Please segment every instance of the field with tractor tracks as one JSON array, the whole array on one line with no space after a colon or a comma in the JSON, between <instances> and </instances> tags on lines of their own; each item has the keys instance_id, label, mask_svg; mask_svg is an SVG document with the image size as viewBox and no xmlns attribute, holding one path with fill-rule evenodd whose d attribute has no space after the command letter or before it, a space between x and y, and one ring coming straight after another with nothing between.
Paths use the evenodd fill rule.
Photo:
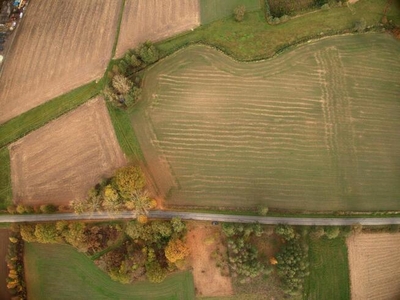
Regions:
<instances>
[{"instance_id":1,"label":"field with tractor tracks","mask_svg":"<svg viewBox=\"0 0 400 300\"><path fill-rule=\"evenodd\" d=\"M354 235L347 240L349 262L350 268L351 292L351 300L375 299L377 300L394 299L400 299L400 255L398 250L400 246L400 234L382 233L375 233L373 234L366 234Z\"/></svg>"},{"instance_id":2,"label":"field with tractor tracks","mask_svg":"<svg viewBox=\"0 0 400 300\"><path fill-rule=\"evenodd\" d=\"M200 10L198 1L190 0L126 0L125 7L121 24L120 33L116 53L117 58L121 56L129 49L135 48L141 43L148 41L157 41L168 38L172 36L192 29L200 25Z\"/></svg>"},{"instance_id":3,"label":"field with tractor tracks","mask_svg":"<svg viewBox=\"0 0 400 300\"><path fill-rule=\"evenodd\" d=\"M388 35L372 33L327 38L297 47L267 61L240 63L209 47L198 45L181 50L147 70L144 78L143 95L144 101L131 119L150 170L159 189L159 194L167 197L167 204L180 205L226 207L252 207L265 204L270 208L325 211L340 210L388 210L399 209L400 177L398 170L400 163L400 104L398 100L400 71L400 43Z\"/></svg>"},{"instance_id":4,"label":"field with tractor tracks","mask_svg":"<svg viewBox=\"0 0 400 300\"><path fill-rule=\"evenodd\" d=\"M12 48L4 63L2 75L0 79L0 124L5 122L47 101L89 82L102 77L110 59L116 33L118 17L121 6L121 0L113 1L89 0L82 1L76 0L68 1L32 1L19 27Z\"/></svg>"},{"instance_id":5,"label":"field with tractor tracks","mask_svg":"<svg viewBox=\"0 0 400 300\"><path fill-rule=\"evenodd\" d=\"M93 99L76 109L51 122L14 143L10 145L11 178L14 203L30 205L39 205L50 203L57 205L67 205L71 200L82 199L87 195L87 191L103 178L111 177L116 169L126 165L126 159L118 143L105 103L102 98Z\"/></svg>"}]
</instances>

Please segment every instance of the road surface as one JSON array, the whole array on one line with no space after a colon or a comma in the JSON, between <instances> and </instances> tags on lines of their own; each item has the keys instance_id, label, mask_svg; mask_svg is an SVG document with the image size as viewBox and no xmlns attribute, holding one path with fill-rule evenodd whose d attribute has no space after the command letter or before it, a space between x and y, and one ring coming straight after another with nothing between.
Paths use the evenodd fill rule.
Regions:
<instances>
[{"instance_id":1,"label":"road surface","mask_svg":"<svg viewBox=\"0 0 400 300\"><path fill-rule=\"evenodd\" d=\"M276 224L305 225L321 225L325 226L334 225L350 225L358 223L364 225L377 225L400 224L400 218L393 217L383 218L315 218L293 217L270 217L239 215L232 215L205 213L166 211L149 211L149 218L164 219L169 219L173 217L178 217L184 220L194 220L211 221L226 222L245 223ZM128 219L136 219L135 213L129 212L122 212L113 214L109 213L97 213L87 213L78 215L73 213L45 214L23 215L0 215L0 223L34 222L68 220L105 220Z\"/></svg>"}]
</instances>

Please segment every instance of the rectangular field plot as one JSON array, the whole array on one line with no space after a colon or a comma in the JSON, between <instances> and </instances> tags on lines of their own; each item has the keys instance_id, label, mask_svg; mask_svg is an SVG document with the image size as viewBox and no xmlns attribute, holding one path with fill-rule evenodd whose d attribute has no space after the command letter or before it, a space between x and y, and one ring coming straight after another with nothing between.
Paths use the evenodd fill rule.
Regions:
<instances>
[{"instance_id":1,"label":"rectangular field plot","mask_svg":"<svg viewBox=\"0 0 400 300\"><path fill-rule=\"evenodd\" d=\"M67 1L33 1L29 4L27 12L17 30L15 40L11 50L4 63L4 67L0 81L0 124L49 100L102 76L110 59L116 33L118 16L121 6L121 0L106 1L96 0L71 0Z\"/></svg>"},{"instance_id":2,"label":"rectangular field plot","mask_svg":"<svg viewBox=\"0 0 400 300\"><path fill-rule=\"evenodd\" d=\"M126 0L125 7L121 24L120 33L116 53L117 57L122 56L129 48L135 48L141 43L148 41L156 41L161 40L194 28L200 25L200 10L198 0Z\"/></svg>"},{"instance_id":3,"label":"rectangular field plot","mask_svg":"<svg viewBox=\"0 0 400 300\"><path fill-rule=\"evenodd\" d=\"M400 234L379 233L377 234L361 234L350 237L347 241L349 257L351 288L351 300L357 300L372 299L377 300L400 299L400 255L399 251L400 245Z\"/></svg>"},{"instance_id":4,"label":"rectangular field plot","mask_svg":"<svg viewBox=\"0 0 400 300\"><path fill-rule=\"evenodd\" d=\"M161 283L154 284L147 282L140 282L133 284L121 284L110 279L107 274L102 271L87 257L83 254L78 252L72 247L65 245L51 245L32 243L27 243L25 247L25 270L28 294L29 299L35 300L50 299L69 299L80 300L97 299L95 300L118 299L122 300L126 299L135 300L152 299L156 300L167 299L174 300L195 299L192 273L187 272L183 272L169 276Z\"/></svg>"},{"instance_id":5,"label":"rectangular field plot","mask_svg":"<svg viewBox=\"0 0 400 300\"><path fill-rule=\"evenodd\" d=\"M67 204L72 200L80 199L86 196L87 191L103 178L112 176L115 169L123 166L126 162L124 155L118 144L105 103L101 97L90 101L73 111L46 125L38 130L31 133L10 146L12 188L14 202L32 205L40 205L45 203L62 204Z\"/></svg>"},{"instance_id":6,"label":"rectangular field plot","mask_svg":"<svg viewBox=\"0 0 400 300\"><path fill-rule=\"evenodd\" d=\"M310 210L376 210L399 209L400 187L400 118L399 87L400 71L400 43L389 36L378 34L326 38L300 47L267 61L244 63L237 62L215 50L204 46L193 46L176 53L148 70L144 79L143 95L145 99L140 112L132 118L143 151L156 181L160 180L161 194L168 195L167 204L230 207L250 207L266 205L272 208ZM169 173L173 184L162 186ZM158 165L153 159L160 156Z\"/></svg>"}]
</instances>

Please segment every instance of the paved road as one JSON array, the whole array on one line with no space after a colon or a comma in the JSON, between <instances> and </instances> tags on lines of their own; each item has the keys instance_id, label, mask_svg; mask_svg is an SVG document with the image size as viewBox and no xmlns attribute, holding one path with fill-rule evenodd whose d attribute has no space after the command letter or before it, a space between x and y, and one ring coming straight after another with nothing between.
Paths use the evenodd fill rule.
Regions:
<instances>
[{"instance_id":1,"label":"paved road","mask_svg":"<svg viewBox=\"0 0 400 300\"><path fill-rule=\"evenodd\" d=\"M351 225L357 223L364 225L377 225L400 224L400 218L327 218L308 218L266 217L256 216L230 215L203 213L164 211L150 211L149 218L168 219L175 217L179 217L185 220L196 220L213 221L226 222L249 223L257 222L263 224L279 224L302 225ZM0 215L0 223L31 222L69 220L104 220L127 219L133 219L137 216L131 212L123 212L116 214L98 213L77 215L73 213L53 214L19 215Z\"/></svg>"}]
</instances>

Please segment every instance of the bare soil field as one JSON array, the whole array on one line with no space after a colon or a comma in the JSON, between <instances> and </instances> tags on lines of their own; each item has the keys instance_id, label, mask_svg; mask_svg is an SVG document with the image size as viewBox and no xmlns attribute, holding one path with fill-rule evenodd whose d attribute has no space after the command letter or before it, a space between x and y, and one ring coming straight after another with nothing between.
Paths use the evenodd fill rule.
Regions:
<instances>
[{"instance_id":1,"label":"bare soil field","mask_svg":"<svg viewBox=\"0 0 400 300\"><path fill-rule=\"evenodd\" d=\"M348 254L350 269L351 291L351 299L356 300L391 300L400 299L400 255L399 251L400 245L400 234L380 233L366 234L354 235L347 240Z\"/></svg>"},{"instance_id":2,"label":"bare soil field","mask_svg":"<svg viewBox=\"0 0 400 300\"><path fill-rule=\"evenodd\" d=\"M58 205L67 204L72 200L79 199L85 196L88 190L103 178L112 176L115 169L121 167L126 164L126 160L117 140L104 100L100 97L90 101L73 111L48 124L10 145L11 173L14 202L35 205L47 203L53 203Z\"/></svg>"},{"instance_id":3,"label":"bare soil field","mask_svg":"<svg viewBox=\"0 0 400 300\"><path fill-rule=\"evenodd\" d=\"M117 57L122 56L128 49L137 47L139 44L148 40L153 41L157 41L192 29L200 25L200 9L198 0L127 0L125 5L116 52Z\"/></svg>"},{"instance_id":4,"label":"bare soil field","mask_svg":"<svg viewBox=\"0 0 400 300\"><path fill-rule=\"evenodd\" d=\"M400 178L396 168L400 162L400 107L398 99L400 87L397 83L400 75L400 43L387 34L369 33L365 34L330 37L302 45L266 61L241 63L212 48L201 45L190 46L177 52L146 70L143 82L142 101L132 117L132 122L147 163L161 195L166 195L166 205L210 206L219 207L256 207L260 205L281 209L330 211L337 210L391 210L399 208Z\"/></svg>"},{"instance_id":5,"label":"bare soil field","mask_svg":"<svg viewBox=\"0 0 400 300\"><path fill-rule=\"evenodd\" d=\"M70 0L68 1L32 1L29 6L19 29L11 50L4 63L4 67L0 82L0 124L43 103L72 89L101 77L104 72L110 58L115 38L118 17L122 1L82 0Z\"/></svg>"},{"instance_id":6,"label":"bare soil field","mask_svg":"<svg viewBox=\"0 0 400 300\"><path fill-rule=\"evenodd\" d=\"M0 229L0 299L4 300L8 300L11 299L11 295L8 292L8 290L6 286L6 279L8 275L8 270L7 265L5 261L6 254L7 254L9 239L9 231L7 230Z\"/></svg>"},{"instance_id":7,"label":"bare soil field","mask_svg":"<svg viewBox=\"0 0 400 300\"><path fill-rule=\"evenodd\" d=\"M223 296L232 295L233 292L230 277L224 276L221 275L221 270L216 265L216 261L210 257L212 252L219 248L222 254L226 250L221 241L221 236L219 227L204 224L199 222L194 226L191 227L187 235L187 240L190 251L190 256L189 261L193 269L192 272L197 296Z\"/></svg>"}]
</instances>

